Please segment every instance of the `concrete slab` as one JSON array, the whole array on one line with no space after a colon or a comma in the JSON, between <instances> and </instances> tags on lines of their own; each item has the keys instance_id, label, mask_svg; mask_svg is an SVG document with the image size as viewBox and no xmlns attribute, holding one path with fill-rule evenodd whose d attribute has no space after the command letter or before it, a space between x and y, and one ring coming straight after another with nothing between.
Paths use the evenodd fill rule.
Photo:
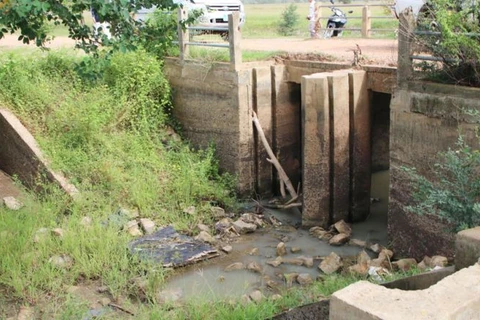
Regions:
<instances>
[{"instance_id":1,"label":"concrete slab","mask_svg":"<svg viewBox=\"0 0 480 320\"><path fill-rule=\"evenodd\" d=\"M8 110L4 109L0 109L0 169L11 176L16 175L25 186L34 189L39 187L38 182L45 177L48 181L57 185L69 195L75 198L79 193L75 186L69 183L64 176L51 170L48 165L48 161L44 157L35 139L14 114Z\"/></svg>"},{"instance_id":2,"label":"concrete slab","mask_svg":"<svg viewBox=\"0 0 480 320\"><path fill-rule=\"evenodd\" d=\"M456 237L455 244L455 266L457 270L470 266L476 263L480 258L480 226L475 228L464 230L458 233Z\"/></svg>"},{"instance_id":3,"label":"concrete slab","mask_svg":"<svg viewBox=\"0 0 480 320\"><path fill-rule=\"evenodd\" d=\"M330 302L330 320L371 320L375 319L396 320L413 319L420 320L433 319L438 320L465 319L480 319L480 263L461 270L447 277L425 290L409 291L404 291L396 289L390 289L365 281L360 281L334 293Z\"/></svg>"}]
</instances>

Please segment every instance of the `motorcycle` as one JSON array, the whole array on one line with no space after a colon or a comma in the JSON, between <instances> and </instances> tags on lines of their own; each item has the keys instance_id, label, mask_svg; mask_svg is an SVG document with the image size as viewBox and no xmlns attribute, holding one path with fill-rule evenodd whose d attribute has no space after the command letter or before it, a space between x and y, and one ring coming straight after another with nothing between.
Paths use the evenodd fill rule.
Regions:
<instances>
[{"instance_id":1,"label":"motorcycle","mask_svg":"<svg viewBox=\"0 0 480 320\"><path fill-rule=\"evenodd\" d=\"M332 6L331 10L333 14L328 18L326 29L323 37L326 39L333 37L341 37L343 29L347 22L347 18L345 13L341 10L337 8ZM334 0L330 0L331 3L334 4ZM349 14L353 13L353 11L348 11Z\"/></svg>"}]
</instances>

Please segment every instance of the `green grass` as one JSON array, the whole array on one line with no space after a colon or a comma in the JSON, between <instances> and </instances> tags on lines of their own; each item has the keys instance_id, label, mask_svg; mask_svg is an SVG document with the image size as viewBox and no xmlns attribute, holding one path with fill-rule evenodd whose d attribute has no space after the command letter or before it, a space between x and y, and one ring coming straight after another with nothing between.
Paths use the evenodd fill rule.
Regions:
<instances>
[{"instance_id":1,"label":"green grass","mask_svg":"<svg viewBox=\"0 0 480 320\"><path fill-rule=\"evenodd\" d=\"M281 37L277 30L282 13L290 3L280 3L278 4L249 4L245 5L246 17L246 21L242 31L243 38L277 38ZM399 23L385 7L371 7L371 16L391 17L391 19L378 19L372 18L372 29L378 28L387 29L396 29ZM296 4L299 17L299 23L293 36L291 37L296 37L305 38L309 37L308 26L309 21L305 18L308 13L308 2ZM362 17L362 7L342 7L341 10L345 12L352 10L353 14L347 14L348 19L347 28L361 28L361 19L356 19L352 17ZM372 37L382 37L393 38L394 34L393 31L389 32L378 32L372 31ZM330 8L322 8L322 23L322 27L325 27L326 22L331 13ZM361 37L360 32L345 32L344 37ZM361 4L356 2L355 4Z\"/></svg>"}]
</instances>

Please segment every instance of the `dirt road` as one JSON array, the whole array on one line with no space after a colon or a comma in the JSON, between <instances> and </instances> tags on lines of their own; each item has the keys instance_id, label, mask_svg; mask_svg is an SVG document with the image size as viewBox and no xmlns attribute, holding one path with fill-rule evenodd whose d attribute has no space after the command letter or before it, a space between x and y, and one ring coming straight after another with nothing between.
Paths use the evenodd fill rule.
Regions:
<instances>
[{"instance_id":1,"label":"dirt road","mask_svg":"<svg viewBox=\"0 0 480 320\"><path fill-rule=\"evenodd\" d=\"M353 61L353 51L358 45L362 53L362 57L369 63L373 63L385 65L396 65L397 57L397 39L351 39L343 38L321 39L280 38L276 39L242 39L241 46L243 50L280 51L291 53L321 53L333 56L337 61ZM8 35L0 41L0 50L4 48L21 47L26 46L19 41L16 36ZM66 37L56 37L48 46L52 48L67 47L72 47L74 42L70 39Z\"/></svg>"}]
</instances>

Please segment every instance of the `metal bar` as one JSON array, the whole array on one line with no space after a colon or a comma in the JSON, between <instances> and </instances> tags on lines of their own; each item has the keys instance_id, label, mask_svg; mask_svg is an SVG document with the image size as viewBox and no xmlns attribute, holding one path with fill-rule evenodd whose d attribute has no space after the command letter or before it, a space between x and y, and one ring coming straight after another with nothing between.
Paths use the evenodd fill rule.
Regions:
<instances>
[{"instance_id":1,"label":"metal bar","mask_svg":"<svg viewBox=\"0 0 480 320\"><path fill-rule=\"evenodd\" d=\"M373 16L369 18L380 19L389 19L396 20L396 19L392 17L382 16ZM352 19L361 19L364 17L359 16L355 16L351 17L349 16L348 15L347 20ZM330 19L330 17L321 17L321 19L326 20Z\"/></svg>"},{"instance_id":2,"label":"metal bar","mask_svg":"<svg viewBox=\"0 0 480 320\"><path fill-rule=\"evenodd\" d=\"M229 44L210 43L198 42L187 42L186 45L199 46L220 47L218 48L229 48Z\"/></svg>"},{"instance_id":3,"label":"metal bar","mask_svg":"<svg viewBox=\"0 0 480 320\"><path fill-rule=\"evenodd\" d=\"M419 35L441 35L441 32L437 31L414 31L414 34ZM479 37L480 35L480 33L456 33L459 35L463 35L473 37Z\"/></svg>"},{"instance_id":4,"label":"metal bar","mask_svg":"<svg viewBox=\"0 0 480 320\"><path fill-rule=\"evenodd\" d=\"M223 31L228 32L228 27L198 27L192 26L194 27L187 27L187 29L192 30L197 30L214 31Z\"/></svg>"},{"instance_id":5,"label":"metal bar","mask_svg":"<svg viewBox=\"0 0 480 320\"><path fill-rule=\"evenodd\" d=\"M422 56L414 55L409 57L413 60L431 61L444 62L442 61L451 62L456 62L459 60L451 59L445 59L437 57L429 56Z\"/></svg>"},{"instance_id":6,"label":"metal bar","mask_svg":"<svg viewBox=\"0 0 480 320\"><path fill-rule=\"evenodd\" d=\"M325 8L338 7L336 8L345 7L362 7L366 6L371 7L391 7L395 4L367 4L369 5L361 4L338 4L333 5L321 5L316 7L321 8Z\"/></svg>"}]
</instances>

